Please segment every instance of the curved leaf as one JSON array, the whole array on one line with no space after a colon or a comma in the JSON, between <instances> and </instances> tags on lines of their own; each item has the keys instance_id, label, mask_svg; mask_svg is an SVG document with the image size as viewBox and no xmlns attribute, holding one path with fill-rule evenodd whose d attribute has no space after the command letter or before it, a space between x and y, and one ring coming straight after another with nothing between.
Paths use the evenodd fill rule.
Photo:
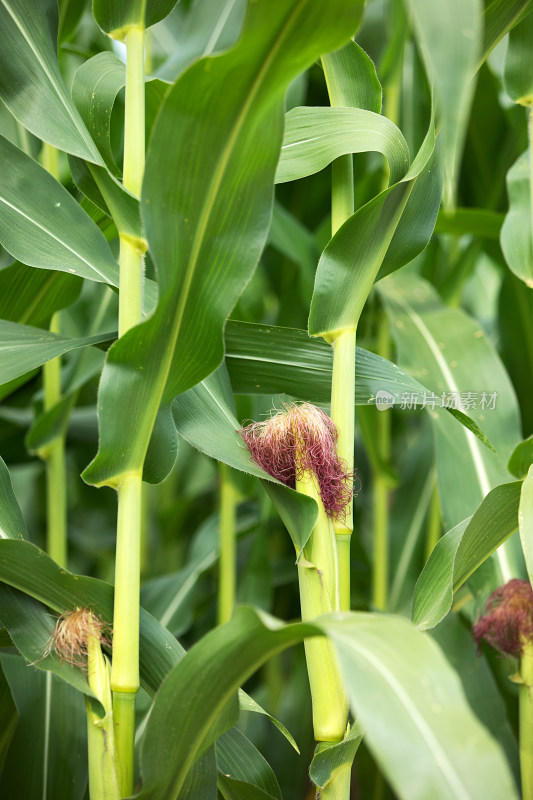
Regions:
<instances>
[{"instance_id":1,"label":"curved leaf","mask_svg":"<svg viewBox=\"0 0 533 800\"><path fill-rule=\"evenodd\" d=\"M128 27L142 27L147 28L164 19L171 11L176 4L177 0L93 0L93 11L96 21L104 31L114 38L121 39L126 35Z\"/></svg>"},{"instance_id":2,"label":"curved leaf","mask_svg":"<svg viewBox=\"0 0 533 800\"><path fill-rule=\"evenodd\" d=\"M329 404L331 398L332 348L322 340L312 338L303 330L228 320L225 329L225 359L233 390L237 394L286 394L317 404ZM420 393L424 391L424 387L396 365L369 351L357 347L356 362L355 403L363 406L374 401L378 391L387 391L398 404L404 392Z\"/></svg>"},{"instance_id":3,"label":"curved leaf","mask_svg":"<svg viewBox=\"0 0 533 800\"><path fill-rule=\"evenodd\" d=\"M463 521L441 538L435 547L417 583L414 596L412 620L421 629L433 627L441 621L451 608L454 593L491 554L518 529L518 510L520 498L521 482L514 482L496 487L487 495L470 520Z\"/></svg>"},{"instance_id":4,"label":"curved leaf","mask_svg":"<svg viewBox=\"0 0 533 800\"><path fill-rule=\"evenodd\" d=\"M344 330L356 329L364 305L387 255L389 256L388 270L397 268L411 259L425 247L433 229L440 201L440 191L438 175L432 156L434 148L434 132L432 122L427 136L409 171L400 182L383 191L349 218L340 228L322 253L317 269L309 319L309 333L314 336L322 336L332 341ZM421 238L411 232L407 238L404 231L394 240L402 214L409 212L410 219L419 208L417 227L422 230ZM416 190L418 179L422 182L422 197L415 195L415 206L409 206L410 195Z\"/></svg>"},{"instance_id":5,"label":"curved leaf","mask_svg":"<svg viewBox=\"0 0 533 800\"><path fill-rule=\"evenodd\" d=\"M232 728L216 740L216 756L219 773L218 782L219 788L224 787L223 793L225 800L247 800L257 800L271 798L282 800L280 789L275 774L268 763L250 741L236 728ZM246 783L242 790L239 784ZM257 787L258 791L254 792Z\"/></svg>"},{"instance_id":6,"label":"curved leaf","mask_svg":"<svg viewBox=\"0 0 533 800\"><path fill-rule=\"evenodd\" d=\"M0 618L10 633L19 651L33 664L53 671L85 693L91 694L83 673L50 655L43 659L43 653L49 641L54 622L49 609L61 614L78 606L91 608L105 621L111 624L113 612L113 587L105 582L83 576L74 575L61 568L41 550L28 542L0 539L0 581L8 586L0 585L2 595ZM140 635L140 668L142 685L152 696L156 692L163 678L185 651L174 637L149 614L141 608Z\"/></svg>"},{"instance_id":7,"label":"curved leaf","mask_svg":"<svg viewBox=\"0 0 533 800\"><path fill-rule=\"evenodd\" d=\"M67 338L41 329L6 321L0 319L0 385L16 378L56 357L74 349L109 341L114 338L114 334L99 334L94 336L75 338Z\"/></svg>"},{"instance_id":8,"label":"curved leaf","mask_svg":"<svg viewBox=\"0 0 533 800\"><path fill-rule=\"evenodd\" d=\"M519 443L514 450L511 455L507 466L510 472L517 478L522 479L526 477L530 467L533 462L533 436L531 436Z\"/></svg>"},{"instance_id":9,"label":"curved leaf","mask_svg":"<svg viewBox=\"0 0 533 800\"><path fill-rule=\"evenodd\" d=\"M445 204L453 207L458 166L462 150L475 85L473 79L482 40L482 14L483 6L481 0L447 0L446 4L438 0L406 0L406 6L410 13L416 38L420 48L430 82L434 87L442 119L443 151L443 164L445 171Z\"/></svg>"},{"instance_id":10,"label":"curved leaf","mask_svg":"<svg viewBox=\"0 0 533 800\"><path fill-rule=\"evenodd\" d=\"M533 255L531 185L530 153L527 149L515 162L509 170L506 177L509 200L509 210L505 217L500 238L502 250L509 268L529 287L533 288Z\"/></svg>"},{"instance_id":11,"label":"curved leaf","mask_svg":"<svg viewBox=\"0 0 533 800\"><path fill-rule=\"evenodd\" d=\"M513 387L497 354L478 322L459 310L445 306L433 287L415 274L396 274L379 283L378 289L391 323L391 330L398 346L399 364L408 372L422 381L434 395L434 406L449 405L467 413L484 432L498 454L489 452L465 427L458 429L448 415L432 413L430 417L434 425L437 449L437 467L443 516L446 527L451 527L471 514L491 488L507 481L506 457L520 437L519 416Z\"/></svg>"},{"instance_id":12,"label":"curved leaf","mask_svg":"<svg viewBox=\"0 0 533 800\"><path fill-rule=\"evenodd\" d=\"M3 42L0 52L0 96L12 113L29 131L55 147L98 164L103 162L65 86L57 61L58 10L56 0L0 0L0 26Z\"/></svg>"},{"instance_id":13,"label":"curved leaf","mask_svg":"<svg viewBox=\"0 0 533 800\"><path fill-rule=\"evenodd\" d=\"M338 157L346 154L372 151L382 153L389 163L391 184L398 181L406 174L410 162L408 146L401 132L387 117L360 108L299 107L286 113L284 137L276 174L276 183L292 181L320 171Z\"/></svg>"},{"instance_id":14,"label":"curved leaf","mask_svg":"<svg viewBox=\"0 0 533 800\"><path fill-rule=\"evenodd\" d=\"M312 781L321 789L326 789L333 777L339 784L339 775L343 773L347 776L348 783L350 781L352 764L359 746L363 738L363 729L355 722L351 727L349 732L343 741L334 743L321 743L315 754L310 766L309 775Z\"/></svg>"},{"instance_id":15,"label":"curved leaf","mask_svg":"<svg viewBox=\"0 0 533 800\"><path fill-rule=\"evenodd\" d=\"M0 136L0 156L3 166L3 177L0 189L0 241L13 256L29 266L69 272L88 279L118 286L119 275L118 266L102 233L63 186L35 161L5 139Z\"/></svg>"},{"instance_id":16,"label":"curved leaf","mask_svg":"<svg viewBox=\"0 0 533 800\"><path fill-rule=\"evenodd\" d=\"M473 714L465 698L458 678L434 642L413 629L406 620L390 616L358 613L321 617L312 624L285 625L252 609L242 607L237 609L231 621L211 632L192 648L166 679L154 703L141 753L141 767L144 781L139 800L168 800L177 796L211 726L237 687L271 656L307 636L325 633L332 637L352 706L365 730L365 740L401 800L427 800L428 792L439 800L478 798L481 789L484 797L498 800L502 797L517 798L515 787L500 748ZM176 734L168 737L168 727L171 723Z\"/></svg>"},{"instance_id":17,"label":"curved leaf","mask_svg":"<svg viewBox=\"0 0 533 800\"><path fill-rule=\"evenodd\" d=\"M382 90L373 61L356 42L350 41L343 47L333 53L325 54L322 59L328 92L332 105L364 109L377 113L381 113L382 97Z\"/></svg>"},{"instance_id":18,"label":"curved leaf","mask_svg":"<svg viewBox=\"0 0 533 800\"><path fill-rule=\"evenodd\" d=\"M148 153L142 200L142 215L150 247L160 278L159 307L150 319L128 332L110 349L99 390L100 447L97 456L84 473L84 479L96 485L117 485L124 472L141 470L158 406L199 382L219 364L223 356L222 325L256 265L268 231L272 200L272 182L281 139L283 93L289 81L325 50L338 46L349 37L356 23L357 11L338 0L326 7L303 0L251 4L243 36L232 50L221 56L196 62L169 91L156 121ZM130 409L127 417L119 412L126 403Z\"/></svg>"}]
</instances>

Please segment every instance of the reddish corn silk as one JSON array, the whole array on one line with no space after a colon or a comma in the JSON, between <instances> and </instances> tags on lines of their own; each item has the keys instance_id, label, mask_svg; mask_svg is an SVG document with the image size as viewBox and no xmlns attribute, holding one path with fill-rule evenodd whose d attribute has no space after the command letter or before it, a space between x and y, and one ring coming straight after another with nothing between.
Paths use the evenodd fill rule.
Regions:
<instances>
[{"instance_id":1,"label":"reddish corn silk","mask_svg":"<svg viewBox=\"0 0 533 800\"><path fill-rule=\"evenodd\" d=\"M533 593L529 580L514 579L495 590L488 599L484 614L473 627L473 632L478 644L483 638L502 653L519 657L522 653L525 641L533 642Z\"/></svg>"},{"instance_id":2,"label":"reddish corn silk","mask_svg":"<svg viewBox=\"0 0 533 800\"><path fill-rule=\"evenodd\" d=\"M291 488L295 488L296 478L310 472L316 476L323 504L328 515L337 520L344 519L347 506L353 495L354 474L347 471L345 466L336 453L337 433L334 423L321 409L309 403L298 405L286 405L284 409L262 422L254 422L237 431L248 446L253 460L270 475Z\"/></svg>"}]
</instances>

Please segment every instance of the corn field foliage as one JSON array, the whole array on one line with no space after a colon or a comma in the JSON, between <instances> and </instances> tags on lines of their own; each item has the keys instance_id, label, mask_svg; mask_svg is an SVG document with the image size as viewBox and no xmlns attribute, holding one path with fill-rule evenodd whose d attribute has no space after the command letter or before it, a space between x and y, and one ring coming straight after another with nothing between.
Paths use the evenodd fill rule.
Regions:
<instances>
[{"instance_id":1,"label":"corn field foliage","mask_svg":"<svg viewBox=\"0 0 533 800\"><path fill-rule=\"evenodd\" d=\"M76 0L0 0L0 796L8 800L367 800L533 800L533 303L533 4L528 0Z\"/></svg>"}]
</instances>

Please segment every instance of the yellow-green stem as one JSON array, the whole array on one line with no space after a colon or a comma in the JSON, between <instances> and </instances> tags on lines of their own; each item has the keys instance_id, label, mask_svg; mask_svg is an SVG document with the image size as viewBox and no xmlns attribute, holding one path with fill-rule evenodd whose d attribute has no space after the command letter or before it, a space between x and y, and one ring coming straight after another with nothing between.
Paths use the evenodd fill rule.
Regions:
<instances>
[{"instance_id":1,"label":"yellow-green stem","mask_svg":"<svg viewBox=\"0 0 533 800\"><path fill-rule=\"evenodd\" d=\"M67 563L67 496L66 477L65 440L63 435L49 443L44 451L46 467L47 497L47 551L51 558L61 566L66 567ZM59 357L43 365L44 410L48 411L61 400L61 365ZM57 313L51 318L50 331L54 333L59 333L59 318Z\"/></svg>"},{"instance_id":2,"label":"yellow-green stem","mask_svg":"<svg viewBox=\"0 0 533 800\"><path fill-rule=\"evenodd\" d=\"M442 526L441 523L441 515L440 502L437 484L435 480L435 485L433 490L429 512L426 541L426 551L425 555L426 562L440 538Z\"/></svg>"},{"instance_id":3,"label":"yellow-green stem","mask_svg":"<svg viewBox=\"0 0 533 800\"><path fill-rule=\"evenodd\" d=\"M333 343L333 366L331 404L331 416L338 433L337 451L340 457L344 461L349 472L353 472L354 464L354 408L355 374L356 328L343 332ZM353 157L347 154L332 163L332 236L354 212ZM346 519L335 523L335 532L339 566L341 610L350 610L350 542L353 529L353 501L346 508Z\"/></svg>"},{"instance_id":4,"label":"yellow-green stem","mask_svg":"<svg viewBox=\"0 0 533 800\"><path fill-rule=\"evenodd\" d=\"M144 42L145 32L144 28L131 27L128 31L126 38L127 54L126 77L124 149L123 172L123 182L125 187L136 196L140 198L145 162L145 105L144 64Z\"/></svg>"},{"instance_id":5,"label":"yellow-green stem","mask_svg":"<svg viewBox=\"0 0 533 800\"><path fill-rule=\"evenodd\" d=\"M113 660L111 682L117 755L119 764L121 797L133 795L134 769L135 700L139 685L139 605L142 502L142 474L132 473L124 476L118 490L118 509L113 630ZM131 27L126 34L127 57L125 103L125 128L123 178L124 187L140 198L145 162L144 58L144 28ZM120 251L119 336L123 335L142 320L142 298L143 256L130 240L120 236Z\"/></svg>"},{"instance_id":6,"label":"yellow-green stem","mask_svg":"<svg viewBox=\"0 0 533 800\"><path fill-rule=\"evenodd\" d=\"M228 621L232 614L235 603L236 583L236 512L238 495L233 478L231 468L221 462L220 467L220 547L219 570L218 607L218 623L222 624Z\"/></svg>"},{"instance_id":7,"label":"yellow-green stem","mask_svg":"<svg viewBox=\"0 0 533 800\"><path fill-rule=\"evenodd\" d=\"M333 526L325 511L314 474L302 470L296 481L296 490L316 500L319 511L317 521L309 540L298 562L298 571L302 620L306 621L339 609L338 570ZM347 701L332 643L323 636L305 640L306 659L312 700L314 737L316 741L336 742L343 739L347 722Z\"/></svg>"},{"instance_id":8,"label":"yellow-green stem","mask_svg":"<svg viewBox=\"0 0 533 800\"><path fill-rule=\"evenodd\" d=\"M373 486L373 518L374 522L373 541L374 546L373 563L373 602L376 608L386 610L388 602L389 552L388 536L389 532L389 485L388 477L375 470ZM377 423L377 448L380 459L384 464L388 463L390 454L390 415L388 410L378 412ZM378 354L385 358L390 356L390 343L387 318L383 313L379 320L378 326L377 349Z\"/></svg>"},{"instance_id":9,"label":"yellow-green stem","mask_svg":"<svg viewBox=\"0 0 533 800\"><path fill-rule=\"evenodd\" d=\"M520 664L520 674L522 682L520 686L519 705L520 748L520 757L522 792L522 800L533 800L533 643L525 642Z\"/></svg>"},{"instance_id":10,"label":"yellow-green stem","mask_svg":"<svg viewBox=\"0 0 533 800\"><path fill-rule=\"evenodd\" d=\"M67 498L65 446L65 437L61 435L48 444L43 453L46 466L47 500L47 552L54 561L63 567L67 567ZM61 399L61 358L57 357L43 365L43 378L44 410L49 412ZM42 155L42 165L59 181L59 165L57 148L43 142ZM60 333L59 313L57 311L52 317L50 324L50 333Z\"/></svg>"},{"instance_id":11,"label":"yellow-green stem","mask_svg":"<svg viewBox=\"0 0 533 800\"><path fill-rule=\"evenodd\" d=\"M141 509L142 483L141 475L134 473L125 476L118 490L118 511L113 629L113 659L111 681L117 754L120 767L122 797L133 794L135 714L135 699L139 686L139 611L140 565Z\"/></svg>"},{"instance_id":12,"label":"yellow-green stem","mask_svg":"<svg viewBox=\"0 0 533 800\"><path fill-rule=\"evenodd\" d=\"M349 472L353 472L354 460L354 421L355 366L356 348L356 330L343 332L333 343L333 365L331 407L331 417L338 431L337 451L340 458L346 465ZM346 515L344 519L334 523L339 566L341 610L350 610L350 542L353 529L353 500L346 508Z\"/></svg>"},{"instance_id":13,"label":"yellow-green stem","mask_svg":"<svg viewBox=\"0 0 533 800\"><path fill-rule=\"evenodd\" d=\"M143 255L129 239L122 236L119 238L120 244L120 254L119 258L120 272L119 315L119 336L123 335L131 328L139 323L142 317L142 290L143 268Z\"/></svg>"}]
</instances>

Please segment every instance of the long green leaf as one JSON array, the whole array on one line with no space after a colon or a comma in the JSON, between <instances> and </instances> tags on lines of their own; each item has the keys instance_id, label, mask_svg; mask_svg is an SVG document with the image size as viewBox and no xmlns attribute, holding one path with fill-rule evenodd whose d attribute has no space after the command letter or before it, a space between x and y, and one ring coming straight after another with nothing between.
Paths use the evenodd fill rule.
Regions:
<instances>
[{"instance_id":1,"label":"long green leaf","mask_svg":"<svg viewBox=\"0 0 533 800\"><path fill-rule=\"evenodd\" d=\"M218 786L226 800L250 799L271 798L282 800L278 783L272 768L250 741L236 728L232 728L221 736L216 743L216 750L217 766L219 771Z\"/></svg>"},{"instance_id":2,"label":"long green leaf","mask_svg":"<svg viewBox=\"0 0 533 800\"><path fill-rule=\"evenodd\" d=\"M363 307L381 268L396 269L410 260L425 247L433 229L440 201L440 188L438 174L433 162L434 138L432 123L425 140L410 169L401 181L383 191L349 218L336 233L323 252L318 265L309 319L309 334L333 340L342 330L356 329ZM406 238L403 232L395 237L403 213L412 218L414 211L419 218L410 238ZM420 179L423 192L414 195L415 205L409 204L411 193L415 192ZM415 233L417 226L422 235Z\"/></svg>"},{"instance_id":3,"label":"long green leaf","mask_svg":"<svg viewBox=\"0 0 533 800\"><path fill-rule=\"evenodd\" d=\"M239 684L249 676L268 658L306 636L327 633L333 640L351 703L365 730L367 743L401 800L427 800L428 792L439 800L478 798L481 789L484 797L498 800L502 797L517 798L516 790L500 748L471 712L457 677L435 644L415 630L403 619L383 615L355 614L321 618L313 624L284 625L249 608L239 608L229 623L211 632L192 648L163 684L154 704L141 754L143 785L139 800L169 800L176 797L211 725ZM168 737L168 727L171 723L176 734Z\"/></svg>"},{"instance_id":4,"label":"long green leaf","mask_svg":"<svg viewBox=\"0 0 533 800\"><path fill-rule=\"evenodd\" d=\"M343 154L374 151L382 153L387 159L390 169L390 182L395 183L403 177L409 167L409 150L401 132L387 117L359 108L302 107L293 109L286 114L284 138L276 174L276 184L296 180L319 171Z\"/></svg>"},{"instance_id":5,"label":"long green leaf","mask_svg":"<svg viewBox=\"0 0 533 800\"><path fill-rule=\"evenodd\" d=\"M109 333L86 337L70 338L51 333L42 329L7 321L0 320L0 385L22 375L56 357L74 349L98 344L113 339L114 335Z\"/></svg>"},{"instance_id":6,"label":"long green leaf","mask_svg":"<svg viewBox=\"0 0 533 800\"><path fill-rule=\"evenodd\" d=\"M0 158L3 166L0 190L0 241L13 256L29 266L69 272L91 280L108 283L118 287L118 266L102 233L63 186L35 161L5 139L0 136Z\"/></svg>"},{"instance_id":7,"label":"long green leaf","mask_svg":"<svg viewBox=\"0 0 533 800\"><path fill-rule=\"evenodd\" d=\"M267 234L271 210L273 176L281 142L283 92L290 80L325 50L336 48L348 38L358 22L358 6L347 6L339 0L325 7L303 0L252 3L242 37L232 50L214 60L205 59L194 64L168 92L151 136L142 199L142 214L151 252L159 273L160 299L155 315L129 332L110 349L100 386L99 403L100 443L98 455L84 473L85 480L96 485L117 485L125 472L141 470L158 406L201 380L219 364L223 355L222 330L224 321L256 265ZM128 404L128 416L119 412Z\"/></svg>"},{"instance_id":8,"label":"long green leaf","mask_svg":"<svg viewBox=\"0 0 533 800\"><path fill-rule=\"evenodd\" d=\"M325 54L322 59L329 96L333 106L339 106L363 109L380 114L382 104L382 90L373 61L356 42L350 41L343 47L333 53Z\"/></svg>"},{"instance_id":9,"label":"long green leaf","mask_svg":"<svg viewBox=\"0 0 533 800\"><path fill-rule=\"evenodd\" d=\"M27 660L39 666L44 664L43 653L54 623L48 608L60 614L78 607L90 607L105 621L111 624L113 604L113 588L109 584L87 577L74 575L62 569L37 547L27 542L0 539L0 581L8 585L0 587L3 592L12 592L12 598L2 595L0 620L9 619L8 628L17 647ZM140 638L140 667L142 684L149 693L155 694L163 678L185 651L173 636L145 611L141 609ZM46 666L77 687L90 694L86 680L81 672L50 655ZM39 602L29 609L24 604L30 597ZM20 591L15 592L9 586Z\"/></svg>"},{"instance_id":10,"label":"long green leaf","mask_svg":"<svg viewBox=\"0 0 533 800\"><path fill-rule=\"evenodd\" d=\"M470 109L475 87L473 78L482 40L482 0L447 0L446 4L437 0L404 0L413 22L415 34L430 81L434 86L442 120L444 144L443 161L446 182L445 199L447 205L453 206L458 166L462 150Z\"/></svg>"},{"instance_id":11,"label":"long green leaf","mask_svg":"<svg viewBox=\"0 0 533 800\"><path fill-rule=\"evenodd\" d=\"M0 97L17 119L29 130L41 139L60 149L98 164L103 163L99 153L71 99L60 72L57 59L58 10L55 0L3 0L0 4L0 28L2 32L2 47L0 51ZM5 167L5 155L1 157Z\"/></svg>"},{"instance_id":12,"label":"long green leaf","mask_svg":"<svg viewBox=\"0 0 533 800\"><path fill-rule=\"evenodd\" d=\"M491 554L518 529L518 511L522 482L514 482L499 486L490 491L470 520L462 522L441 538L435 547L417 583L413 604L413 622L421 629L433 627L439 623L451 608L454 593Z\"/></svg>"},{"instance_id":13,"label":"long green leaf","mask_svg":"<svg viewBox=\"0 0 533 800\"><path fill-rule=\"evenodd\" d=\"M440 495L445 526L451 527L471 514L491 488L507 481L509 477L506 467L507 456L520 438L519 418L514 390L498 356L479 324L460 310L446 307L430 284L415 275L398 273L379 283L378 288L391 321L391 329L398 346L398 363L411 375L423 378L423 383L433 394L432 405L436 407L448 404L466 412L483 430L497 453L492 453L464 428L458 429L448 415L431 413L436 435L437 463Z\"/></svg>"},{"instance_id":14,"label":"long green leaf","mask_svg":"<svg viewBox=\"0 0 533 800\"><path fill-rule=\"evenodd\" d=\"M26 664L19 656L3 655L1 661L17 707L19 718L0 779L0 791L5 798L39 798L43 800L53 800L59 797L80 800L84 797L87 782L86 751L86 716L84 703L81 694L51 673L46 673ZM64 742L68 742L69 758L65 758Z\"/></svg>"},{"instance_id":15,"label":"long green leaf","mask_svg":"<svg viewBox=\"0 0 533 800\"><path fill-rule=\"evenodd\" d=\"M241 322L229 320L225 328L225 359L234 392L238 394L260 394L269 395L286 393L300 399L319 404L329 404L331 395L332 357L331 347L321 340L310 338L306 331L295 329ZM404 392L424 392L422 385L394 364L369 351L358 347L356 359L356 378L355 403L365 405L375 400L376 394L380 391L388 392L397 404Z\"/></svg>"}]
</instances>

